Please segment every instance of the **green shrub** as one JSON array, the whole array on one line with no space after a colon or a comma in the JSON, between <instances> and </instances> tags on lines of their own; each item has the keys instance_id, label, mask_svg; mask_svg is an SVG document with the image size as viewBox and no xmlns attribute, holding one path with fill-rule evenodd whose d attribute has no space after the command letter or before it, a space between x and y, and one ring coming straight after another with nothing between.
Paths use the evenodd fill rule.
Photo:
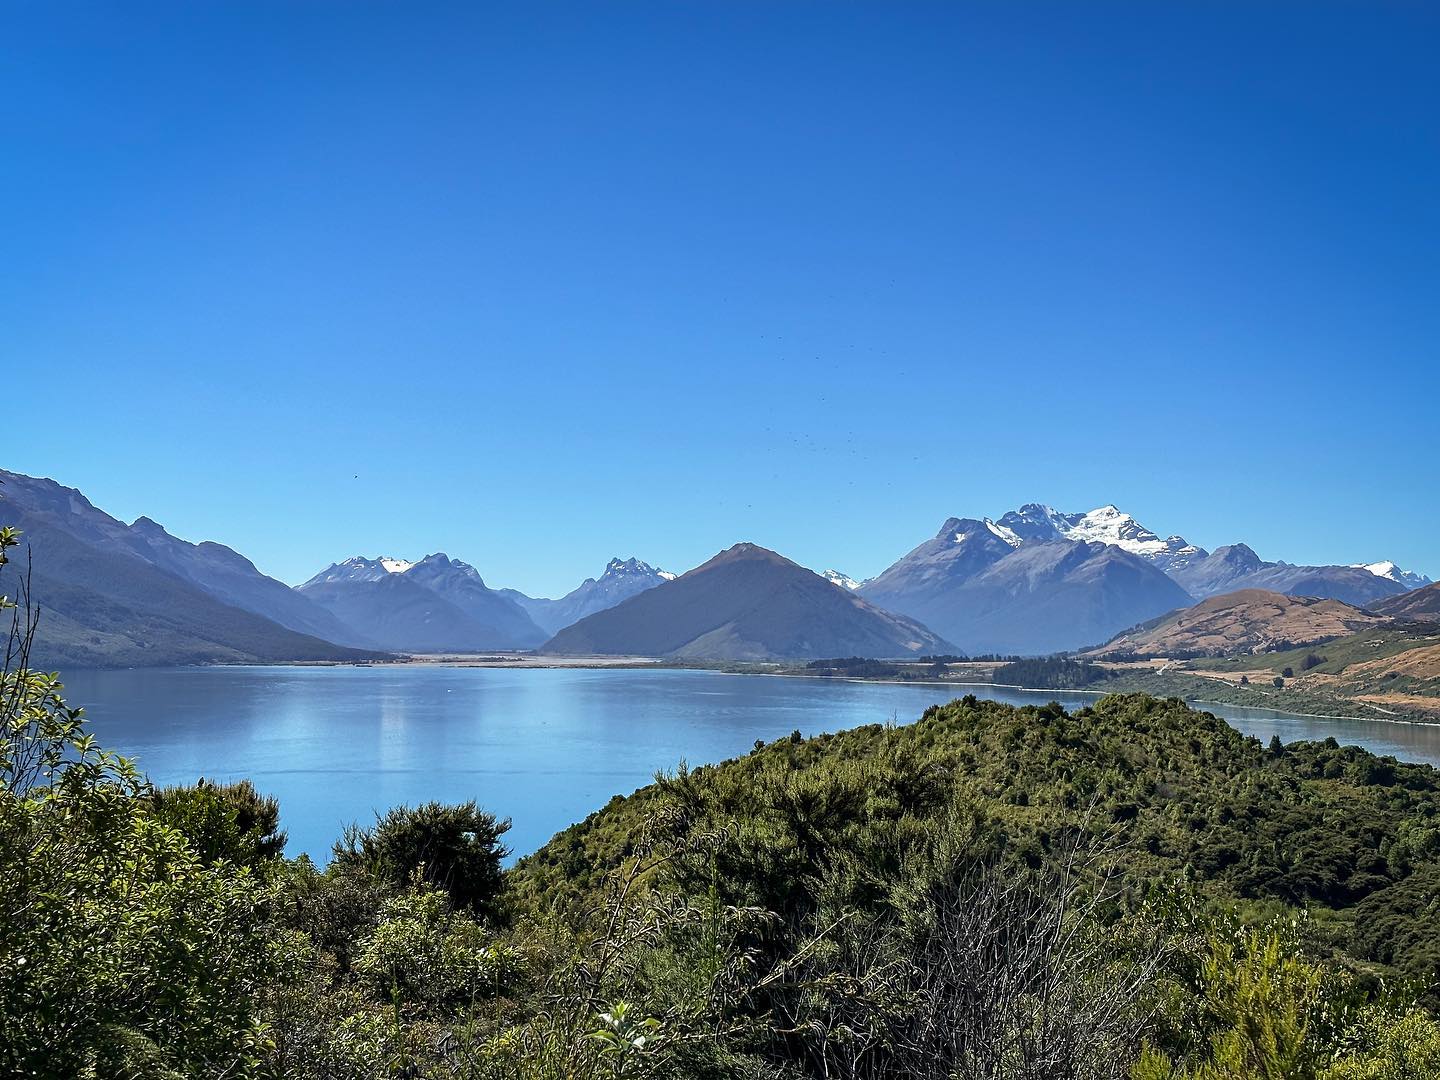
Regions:
<instances>
[{"instance_id":1,"label":"green shrub","mask_svg":"<svg viewBox=\"0 0 1440 1080\"><path fill-rule=\"evenodd\" d=\"M446 892L454 905L494 918L503 882L501 863L510 853L499 839L510 827L509 819L501 820L471 802L454 806L432 802L416 807L395 807L379 817L371 828L349 827L334 849L334 862L341 868L362 868L365 872L399 889L418 879Z\"/></svg>"}]
</instances>

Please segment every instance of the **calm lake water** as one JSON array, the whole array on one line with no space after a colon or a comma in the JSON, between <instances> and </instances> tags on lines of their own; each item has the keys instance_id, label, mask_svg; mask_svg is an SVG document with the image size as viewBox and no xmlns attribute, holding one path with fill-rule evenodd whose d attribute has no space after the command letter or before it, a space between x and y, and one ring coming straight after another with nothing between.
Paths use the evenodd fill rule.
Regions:
<instances>
[{"instance_id":1,"label":"calm lake water","mask_svg":"<svg viewBox=\"0 0 1440 1080\"><path fill-rule=\"evenodd\" d=\"M557 831L685 760L693 765L724 760L797 729L808 735L889 720L913 721L927 706L967 692L1009 703L1079 706L1095 699L1087 694L867 683L671 670L496 669L412 666L408 667L231 667L72 672L65 678L69 703L85 706L100 744L133 757L156 784L250 778L260 790L278 797L292 855L304 852L323 862L344 825L400 803L474 800L515 822L507 840L518 855L533 851ZM1334 738L1404 759L1440 764L1440 727L1324 719L1219 705L1206 707L1263 741Z\"/></svg>"}]
</instances>

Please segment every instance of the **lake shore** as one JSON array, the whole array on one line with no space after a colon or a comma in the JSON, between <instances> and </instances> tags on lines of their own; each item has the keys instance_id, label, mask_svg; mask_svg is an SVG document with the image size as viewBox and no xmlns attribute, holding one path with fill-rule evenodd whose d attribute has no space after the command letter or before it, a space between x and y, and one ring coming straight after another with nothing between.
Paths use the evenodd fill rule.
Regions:
<instances>
[{"instance_id":1,"label":"lake shore","mask_svg":"<svg viewBox=\"0 0 1440 1080\"><path fill-rule=\"evenodd\" d=\"M1310 702L1289 707L1270 692L1257 692L1263 700L1228 700L1188 692L1180 677L1189 673L1147 672L1130 685L1131 679L1122 674L1110 685L1066 688L1038 687L982 679L906 678L901 679L878 676L819 674L783 661L727 662L715 661L683 661L665 657L627 656L571 656L497 652L482 654L443 654L404 656L393 660L362 663L320 662L308 666L368 667L375 666L478 668L509 670L583 669L708 671L729 675L753 675L834 682L949 687L971 691L988 688L1015 690L1028 693L1083 694L1098 697L1117 692L1140 692L1179 697L1195 706L1252 708L1275 711L1300 718L1385 723L1419 726L1440 726L1440 717L1432 719L1413 712L1394 714L1362 702L1353 707L1375 710L1371 712L1320 711ZM989 661L963 661L952 666L994 670L1000 663ZM1342 707L1342 699L1336 699L1336 708ZM1164 680L1170 685L1157 685L1157 680Z\"/></svg>"}]
</instances>

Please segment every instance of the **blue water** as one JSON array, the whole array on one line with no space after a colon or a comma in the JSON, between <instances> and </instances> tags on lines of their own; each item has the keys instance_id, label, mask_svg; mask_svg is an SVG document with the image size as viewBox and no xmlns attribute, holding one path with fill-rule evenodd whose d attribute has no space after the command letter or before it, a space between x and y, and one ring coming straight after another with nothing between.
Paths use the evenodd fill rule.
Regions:
<instances>
[{"instance_id":1,"label":"blue water","mask_svg":"<svg viewBox=\"0 0 1440 1080\"><path fill-rule=\"evenodd\" d=\"M808 735L894 719L908 723L930 705L967 692L1016 704L1084 705L1095 696L986 687L937 687L669 670L499 669L420 666L388 667L232 667L70 672L66 698L85 708L101 745L133 757L156 784L247 778L280 801L289 855L304 852L323 862L344 825L401 803L475 800L514 824L506 839L518 855L533 851L559 830L651 780L655 771L723 760L796 730ZM1282 740L1335 738L1403 759L1440 764L1440 727L1300 717L1266 710L1205 706L1263 741L1278 733Z\"/></svg>"}]
</instances>

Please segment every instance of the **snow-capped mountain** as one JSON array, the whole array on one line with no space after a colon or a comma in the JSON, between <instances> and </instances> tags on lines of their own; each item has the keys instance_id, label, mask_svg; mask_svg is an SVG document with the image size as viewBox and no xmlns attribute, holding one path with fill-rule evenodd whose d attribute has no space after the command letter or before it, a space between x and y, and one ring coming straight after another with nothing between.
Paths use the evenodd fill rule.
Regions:
<instances>
[{"instance_id":1,"label":"snow-capped mountain","mask_svg":"<svg viewBox=\"0 0 1440 1080\"><path fill-rule=\"evenodd\" d=\"M635 595L674 580L676 575L633 557L623 560L617 557L610 560L599 578L588 578L568 594L558 599L533 598L515 590L502 590L503 594L523 608L540 627L553 634L587 616L617 605Z\"/></svg>"},{"instance_id":2,"label":"snow-capped mountain","mask_svg":"<svg viewBox=\"0 0 1440 1080\"><path fill-rule=\"evenodd\" d=\"M834 584L850 590L858 589L862 583L835 569L827 569L820 572L820 576Z\"/></svg>"},{"instance_id":3,"label":"snow-capped mountain","mask_svg":"<svg viewBox=\"0 0 1440 1080\"><path fill-rule=\"evenodd\" d=\"M1363 564L1352 564L1353 568L1363 569L1378 577L1393 581L1403 586L1408 590L1417 589L1433 583L1425 575L1402 569L1393 562L1388 560L1375 563Z\"/></svg>"},{"instance_id":4,"label":"snow-capped mountain","mask_svg":"<svg viewBox=\"0 0 1440 1080\"><path fill-rule=\"evenodd\" d=\"M1360 608L1425 583L1425 579L1386 562L1348 566L1301 566L1263 560L1245 544L1226 545L1211 553L1178 535L1163 537L1111 503L1083 513L1065 513L1045 504L1029 503L996 519L950 518L934 536L859 589L860 595L887 608L917 618L967 651L1040 652L1070 648L1198 600L1242 589L1265 589L1290 595L1336 599Z\"/></svg>"},{"instance_id":5,"label":"snow-capped mountain","mask_svg":"<svg viewBox=\"0 0 1440 1080\"><path fill-rule=\"evenodd\" d=\"M457 652L534 647L548 636L516 602L486 585L475 567L437 552L416 562L385 556L376 558L354 557L328 567L299 587L299 592L331 612L360 638L386 649L405 652Z\"/></svg>"},{"instance_id":6,"label":"snow-capped mountain","mask_svg":"<svg viewBox=\"0 0 1440 1080\"><path fill-rule=\"evenodd\" d=\"M1264 587L1292 593L1309 587L1316 594L1362 605L1399 588L1412 589L1429 583L1428 577L1401 569L1391 561L1331 567L1296 567L1284 562L1263 562L1241 543L1211 553L1176 534L1163 538L1111 503L1083 513L1064 513L1044 504L1032 503L1003 515L998 522L984 522L1000 537L1009 532L1022 541L1063 539L1084 542L1097 542L1115 546L1154 563L1198 598L1237 588ZM1387 583L1380 586L1348 571L1363 570ZM1246 568L1235 553L1247 554L1253 565Z\"/></svg>"},{"instance_id":7,"label":"snow-capped mountain","mask_svg":"<svg viewBox=\"0 0 1440 1080\"><path fill-rule=\"evenodd\" d=\"M1055 520L1069 528L1070 523L1048 508L1033 504L999 519L949 518L935 535L860 588L860 595L884 608L915 618L969 653L1050 653L1106 639L1117 631L1192 602L1190 597L1156 562L1116 545L1068 539Z\"/></svg>"},{"instance_id":8,"label":"snow-capped mountain","mask_svg":"<svg viewBox=\"0 0 1440 1080\"><path fill-rule=\"evenodd\" d=\"M1009 532L1022 540L1047 540L1062 539L1109 544L1151 561L1167 572L1180 568L1197 558L1202 558L1208 553L1177 535L1163 538L1111 503L1084 513L1062 513L1047 505L1031 503L999 518L998 528Z\"/></svg>"},{"instance_id":9,"label":"snow-capped mountain","mask_svg":"<svg viewBox=\"0 0 1440 1080\"><path fill-rule=\"evenodd\" d=\"M413 567L415 563L387 556L370 559L359 555L330 566L302 584L300 588L324 583L374 581L382 580L389 574L405 573Z\"/></svg>"}]
</instances>

